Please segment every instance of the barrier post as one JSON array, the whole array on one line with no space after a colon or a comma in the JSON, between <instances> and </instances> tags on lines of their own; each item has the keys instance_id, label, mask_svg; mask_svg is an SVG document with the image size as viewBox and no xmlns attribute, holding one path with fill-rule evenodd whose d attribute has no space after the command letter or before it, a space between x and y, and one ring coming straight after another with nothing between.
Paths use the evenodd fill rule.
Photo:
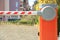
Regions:
<instances>
[{"instance_id":1,"label":"barrier post","mask_svg":"<svg viewBox=\"0 0 60 40\"><path fill-rule=\"evenodd\" d=\"M41 15L39 19L40 21L40 40L57 40L57 5L55 4L42 4L41 7L41 11L43 7L44 8L46 6L50 6L56 11L56 15L51 21L48 16L44 15L46 16L45 19L45 21L42 17ZM48 8L47 11L45 12L48 12ZM50 16L53 15L52 13ZM50 12L52 12L51 10ZM48 13L47 15L49 15ZM46 20L46 18L47 18L47 19Z\"/></svg>"}]
</instances>

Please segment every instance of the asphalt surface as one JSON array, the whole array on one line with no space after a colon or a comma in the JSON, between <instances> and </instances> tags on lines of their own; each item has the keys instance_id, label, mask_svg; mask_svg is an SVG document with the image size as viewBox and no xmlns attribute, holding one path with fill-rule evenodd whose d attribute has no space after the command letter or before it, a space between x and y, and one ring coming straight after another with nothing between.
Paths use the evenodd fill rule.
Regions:
<instances>
[{"instance_id":1,"label":"asphalt surface","mask_svg":"<svg viewBox=\"0 0 60 40\"><path fill-rule=\"evenodd\" d=\"M0 25L0 40L39 40L37 33L38 33L38 27L36 26L31 26L19 25L11 25L13 24L9 25L7 25L3 24L5 25ZM60 40L60 37L58 37L58 40Z\"/></svg>"},{"instance_id":2,"label":"asphalt surface","mask_svg":"<svg viewBox=\"0 0 60 40\"><path fill-rule=\"evenodd\" d=\"M38 27L33 26L29 26L19 25L0 25L0 40L38 40L38 34L37 36L38 31Z\"/></svg>"},{"instance_id":3,"label":"asphalt surface","mask_svg":"<svg viewBox=\"0 0 60 40\"><path fill-rule=\"evenodd\" d=\"M58 40L60 40L60 37L58 37Z\"/></svg>"},{"instance_id":4,"label":"asphalt surface","mask_svg":"<svg viewBox=\"0 0 60 40\"><path fill-rule=\"evenodd\" d=\"M60 40L60 32L59 35L58 40Z\"/></svg>"}]
</instances>

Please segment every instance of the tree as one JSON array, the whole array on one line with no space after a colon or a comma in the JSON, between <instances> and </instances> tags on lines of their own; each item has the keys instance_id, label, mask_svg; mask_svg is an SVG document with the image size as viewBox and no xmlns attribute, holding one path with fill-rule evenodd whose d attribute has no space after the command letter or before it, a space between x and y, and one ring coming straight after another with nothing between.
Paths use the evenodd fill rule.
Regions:
<instances>
[{"instance_id":1,"label":"tree","mask_svg":"<svg viewBox=\"0 0 60 40\"><path fill-rule=\"evenodd\" d=\"M60 6L60 0L56 0L58 5Z\"/></svg>"}]
</instances>

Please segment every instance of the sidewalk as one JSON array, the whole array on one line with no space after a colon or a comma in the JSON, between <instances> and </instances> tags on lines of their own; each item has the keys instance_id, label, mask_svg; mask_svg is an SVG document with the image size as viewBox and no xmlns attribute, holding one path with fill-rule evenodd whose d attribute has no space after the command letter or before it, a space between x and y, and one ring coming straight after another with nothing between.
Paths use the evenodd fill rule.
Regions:
<instances>
[{"instance_id":1,"label":"sidewalk","mask_svg":"<svg viewBox=\"0 0 60 40\"><path fill-rule=\"evenodd\" d=\"M38 40L38 34L37 36L38 30L38 28L34 26L29 26L19 25L21 26L13 25L0 25L0 40Z\"/></svg>"},{"instance_id":2,"label":"sidewalk","mask_svg":"<svg viewBox=\"0 0 60 40\"><path fill-rule=\"evenodd\" d=\"M38 27L34 26L29 26L19 25L21 26L17 25L11 25L13 24L9 25L0 25L0 40L39 40L37 33L38 33ZM58 37L58 40L60 40L60 37Z\"/></svg>"}]
</instances>

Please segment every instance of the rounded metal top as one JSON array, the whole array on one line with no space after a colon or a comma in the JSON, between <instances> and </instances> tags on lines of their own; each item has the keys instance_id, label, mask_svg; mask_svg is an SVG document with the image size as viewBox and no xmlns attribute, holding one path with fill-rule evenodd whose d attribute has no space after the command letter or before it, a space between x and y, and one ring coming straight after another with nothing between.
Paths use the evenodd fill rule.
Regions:
<instances>
[{"instance_id":1,"label":"rounded metal top","mask_svg":"<svg viewBox=\"0 0 60 40\"><path fill-rule=\"evenodd\" d=\"M42 4L38 7L42 8L46 6L50 6L54 8L57 8L57 4Z\"/></svg>"},{"instance_id":2,"label":"rounded metal top","mask_svg":"<svg viewBox=\"0 0 60 40\"><path fill-rule=\"evenodd\" d=\"M56 12L54 8L49 6L45 6L47 7L42 8L41 13L42 11L42 18L45 20L50 21L48 20L53 20L56 16Z\"/></svg>"}]
</instances>

